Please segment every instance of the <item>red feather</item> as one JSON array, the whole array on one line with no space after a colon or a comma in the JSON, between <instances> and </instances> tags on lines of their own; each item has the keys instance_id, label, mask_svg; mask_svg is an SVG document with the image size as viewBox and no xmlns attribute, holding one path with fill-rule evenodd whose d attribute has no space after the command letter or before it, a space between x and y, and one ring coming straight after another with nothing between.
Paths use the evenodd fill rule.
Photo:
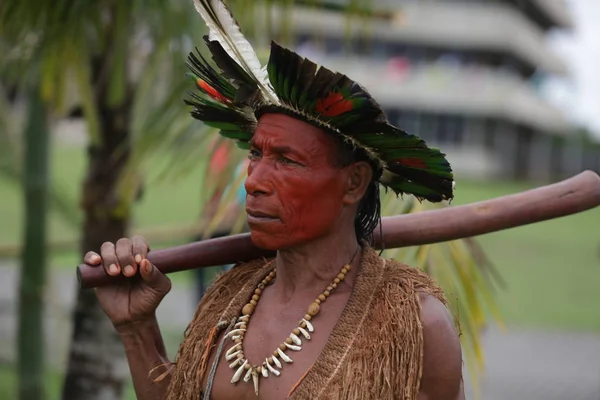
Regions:
<instances>
[{"instance_id":1,"label":"red feather","mask_svg":"<svg viewBox=\"0 0 600 400\"><path fill-rule=\"evenodd\" d=\"M199 78L197 78L197 85L205 92L210 96L215 99L221 102L225 103L229 103L230 101L207 83L203 80Z\"/></svg>"},{"instance_id":2,"label":"red feather","mask_svg":"<svg viewBox=\"0 0 600 400\"><path fill-rule=\"evenodd\" d=\"M316 109L317 112L324 116L331 117L335 117L352 110L353 106L352 102L348 100L344 100L343 94L336 92L330 92L327 97L317 100Z\"/></svg>"},{"instance_id":3,"label":"red feather","mask_svg":"<svg viewBox=\"0 0 600 400\"><path fill-rule=\"evenodd\" d=\"M428 168L423 160L418 158L413 157L411 158L404 158L396 160L397 163L403 166L415 168L424 168L422 169Z\"/></svg>"}]
</instances>

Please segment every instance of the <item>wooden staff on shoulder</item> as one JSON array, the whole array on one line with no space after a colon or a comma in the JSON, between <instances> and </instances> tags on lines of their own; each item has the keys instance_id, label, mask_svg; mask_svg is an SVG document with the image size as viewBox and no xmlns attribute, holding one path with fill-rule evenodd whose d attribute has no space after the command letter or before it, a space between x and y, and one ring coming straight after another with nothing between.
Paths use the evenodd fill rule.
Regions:
<instances>
[{"instance_id":1,"label":"wooden staff on shoulder","mask_svg":"<svg viewBox=\"0 0 600 400\"><path fill-rule=\"evenodd\" d=\"M585 171L577 175L557 183L518 193L466 205L454 206L428 211L382 218L382 227L375 230L375 248L395 248L436 243L476 236L573 214L594 208L600 204L600 176L593 171ZM219 238L204 240L180 246L150 251L147 258L163 273L169 273L211 266L231 264L248 261L255 258L273 256L274 253L254 246L250 239L250 234L246 233ZM120 276L114 277L107 275L102 267L93 267L86 264L77 266L77 277L81 289L103 286L124 278Z\"/></svg>"}]
</instances>

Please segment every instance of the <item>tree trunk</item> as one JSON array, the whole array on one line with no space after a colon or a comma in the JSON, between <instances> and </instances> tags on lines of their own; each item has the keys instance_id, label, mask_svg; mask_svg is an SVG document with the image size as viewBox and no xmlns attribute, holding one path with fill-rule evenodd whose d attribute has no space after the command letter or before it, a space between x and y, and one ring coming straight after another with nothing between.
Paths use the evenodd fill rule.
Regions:
<instances>
[{"instance_id":1,"label":"tree trunk","mask_svg":"<svg viewBox=\"0 0 600 400\"><path fill-rule=\"evenodd\" d=\"M19 399L24 400L44 399L44 340L43 317L44 305L43 301L46 273L46 229L49 156L49 136L46 109L37 88L29 92L28 117L28 124L23 136L25 153L24 160L23 187L25 210L25 223L19 301L18 348L18 359Z\"/></svg>"},{"instance_id":2,"label":"tree trunk","mask_svg":"<svg viewBox=\"0 0 600 400\"><path fill-rule=\"evenodd\" d=\"M68 369L63 390L63 400L82 399L119 399L123 391L124 381L128 370L121 342L111 323L99 306L94 291L84 290L79 292L73 318L73 334ZM92 146L89 150L89 164L87 177L83 185L82 202L85 216L81 246L82 255L91 250L98 251L104 241L116 242L119 238L126 237L129 217L129 205L120 203L116 186L129 156L128 120L123 110L106 110L101 113L102 121L103 144L97 147Z\"/></svg>"},{"instance_id":3,"label":"tree trunk","mask_svg":"<svg viewBox=\"0 0 600 400\"><path fill-rule=\"evenodd\" d=\"M107 241L115 242L120 238L127 236L131 203L119 195L118 184L130 156L130 131L131 97L128 93L120 105L113 105L108 99L107 71L106 67L112 58L110 52L112 47L108 46L108 53L99 58L93 63L96 103L99 109L100 143L90 145L88 152L88 169L81 195L84 220L81 244L82 260L84 254L91 250L99 252L102 244ZM79 292L73 316L73 332L67 373L64 384L62 398L66 400L80 399L91 400L119 399L122 395L128 370L122 344L111 323L99 306L94 291L84 290Z\"/></svg>"}]
</instances>

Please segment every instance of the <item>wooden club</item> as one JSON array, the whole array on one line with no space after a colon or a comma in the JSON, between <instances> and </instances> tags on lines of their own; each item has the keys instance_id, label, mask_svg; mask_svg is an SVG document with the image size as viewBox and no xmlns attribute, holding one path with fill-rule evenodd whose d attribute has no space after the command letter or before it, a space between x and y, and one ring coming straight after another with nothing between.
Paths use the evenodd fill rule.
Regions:
<instances>
[{"instance_id":1,"label":"wooden club","mask_svg":"<svg viewBox=\"0 0 600 400\"><path fill-rule=\"evenodd\" d=\"M573 214L594 208L600 204L600 176L593 171L585 171L577 175L557 183L522 192L493 199L460 206L452 206L434 210L382 218L382 227L375 230L375 248L395 248L435 243L476 236ZM275 255L275 253L258 248L252 244L249 233L200 241L180 246L150 251L147 258L163 273L169 273L211 266L231 264L247 261L259 257ZM92 288L112 283L125 278L121 276L113 277L106 274L103 268L82 264L77 267L78 282L81 289Z\"/></svg>"}]
</instances>

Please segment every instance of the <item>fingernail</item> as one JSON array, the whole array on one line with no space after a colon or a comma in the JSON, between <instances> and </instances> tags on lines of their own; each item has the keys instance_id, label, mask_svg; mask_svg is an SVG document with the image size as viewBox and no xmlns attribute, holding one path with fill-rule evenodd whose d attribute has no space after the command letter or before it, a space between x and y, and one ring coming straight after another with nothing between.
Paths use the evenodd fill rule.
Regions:
<instances>
[{"instance_id":1,"label":"fingernail","mask_svg":"<svg viewBox=\"0 0 600 400\"><path fill-rule=\"evenodd\" d=\"M140 254L136 254L135 257L136 264L137 263L139 264L142 260L142 256Z\"/></svg>"},{"instance_id":2,"label":"fingernail","mask_svg":"<svg viewBox=\"0 0 600 400\"><path fill-rule=\"evenodd\" d=\"M100 257L97 255L93 255L90 257L90 261L93 263L97 263L96 262L100 261Z\"/></svg>"},{"instance_id":3,"label":"fingernail","mask_svg":"<svg viewBox=\"0 0 600 400\"><path fill-rule=\"evenodd\" d=\"M116 264L111 264L109 267L109 271L111 274L115 274L119 272L119 270Z\"/></svg>"},{"instance_id":4,"label":"fingernail","mask_svg":"<svg viewBox=\"0 0 600 400\"><path fill-rule=\"evenodd\" d=\"M134 271L133 267L130 265L128 265L124 267L124 273L126 276L130 276L133 275Z\"/></svg>"}]
</instances>

